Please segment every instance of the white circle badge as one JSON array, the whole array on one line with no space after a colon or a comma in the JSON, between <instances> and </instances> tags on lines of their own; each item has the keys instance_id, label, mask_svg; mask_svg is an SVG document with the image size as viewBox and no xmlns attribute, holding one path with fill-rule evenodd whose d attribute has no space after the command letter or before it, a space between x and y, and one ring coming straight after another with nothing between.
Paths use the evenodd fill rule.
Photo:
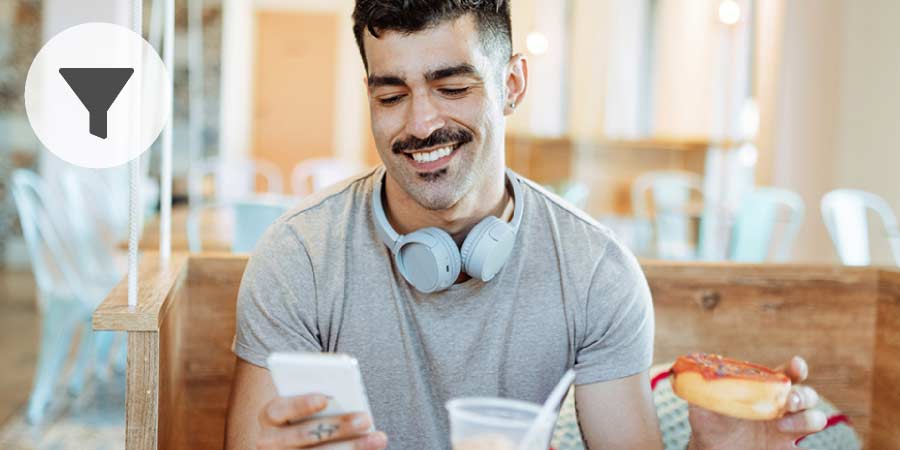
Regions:
<instances>
[{"instance_id":1,"label":"white circle badge","mask_svg":"<svg viewBox=\"0 0 900 450\"><path fill-rule=\"evenodd\" d=\"M151 146L165 126L172 104L171 84L168 71L153 47L139 35L128 28L108 23L85 23L67 29L54 36L40 50L29 69L25 86L25 105L29 122L43 145L62 160L85 168L107 168L121 165L139 156Z\"/></svg>"}]
</instances>

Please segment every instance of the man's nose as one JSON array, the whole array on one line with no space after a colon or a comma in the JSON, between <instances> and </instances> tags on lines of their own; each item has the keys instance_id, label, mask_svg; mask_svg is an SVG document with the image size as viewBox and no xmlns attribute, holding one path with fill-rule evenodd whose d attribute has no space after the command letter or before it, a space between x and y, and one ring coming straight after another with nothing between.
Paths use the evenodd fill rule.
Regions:
<instances>
[{"instance_id":1,"label":"man's nose","mask_svg":"<svg viewBox=\"0 0 900 450\"><path fill-rule=\"evenodd\" d=\"M428 95L414 95L407 122L406 132L411 135L419 139L425 139L435 131L445 126L445 124L439 110Z\"/></svg>"}]
</instances>

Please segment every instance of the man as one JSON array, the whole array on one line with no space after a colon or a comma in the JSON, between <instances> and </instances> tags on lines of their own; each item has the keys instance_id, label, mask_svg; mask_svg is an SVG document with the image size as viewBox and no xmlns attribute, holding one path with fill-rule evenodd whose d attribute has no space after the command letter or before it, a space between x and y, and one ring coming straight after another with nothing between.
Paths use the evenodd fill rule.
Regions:
<instances>
[{"instance_id":1,"label":"man","mask_svg":"<svg viewBox=\"0 0 900 450\"><path fill-rule=\"evenodd\" d=\"M348 448L445 449L450 447L445 401L454 397L475 395L498 396L541 402L567 368L575 367L578 415L586 443L592 449L662 449L662 444L649 384L654 320L649 290L637 261L609 232L582 213L513 174L506 176L504 146L505 119L525 97L528 70L524 56L511 53L509 2L501 0L358 0L353 18L359 48L366 67L372 130L383 166L309 198L270 228L247 265L238 300L237 365L227 429L227 449ZM278 399L265 365L266 355L277 350L344 352L359 358L374 417L354 415L320 419L308 419L327 404L319 394ZM824 427L824 415L808 410L817 401L813 389L797 388L787 404L793 414L777 422L746 422L695 409L691 411L693 449L790 448L796 438ZM795 358L786 370L797 382L806 376L804 361ZM484 250L468 241L487 234L492 236ZM486 225L500 231L486 231L480 223L491 215L503 220ZM315 431L324 424L337 431L329 437ZM482 264L473 260L480 251L489 255ZM372 419L380 431L367 433Z\"/></svg>"}]
</instances>

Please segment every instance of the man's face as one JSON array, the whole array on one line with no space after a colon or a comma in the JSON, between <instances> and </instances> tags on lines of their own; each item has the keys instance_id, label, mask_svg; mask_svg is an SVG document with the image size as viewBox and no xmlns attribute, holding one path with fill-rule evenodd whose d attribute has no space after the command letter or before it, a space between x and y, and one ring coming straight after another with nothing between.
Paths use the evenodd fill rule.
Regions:
<instances>
[{"instance_id":1,"label":"man's face","mask_svg":"<svg viewBox=\"0 0 900 450\"><path fill-rule=\"evenodd\" d=\"M481 186L487 177L503 165L504 101L505 96L503 79L506 72L506 61L496 61L484 47L472 16L465 16L413 34L385 31L377 39L367 32L364 38L369 74L368 78L372 129L378 151L389 175L418 203L427 209L438 210L450 208L471 191Z\"/></svg>"}]
</instances>

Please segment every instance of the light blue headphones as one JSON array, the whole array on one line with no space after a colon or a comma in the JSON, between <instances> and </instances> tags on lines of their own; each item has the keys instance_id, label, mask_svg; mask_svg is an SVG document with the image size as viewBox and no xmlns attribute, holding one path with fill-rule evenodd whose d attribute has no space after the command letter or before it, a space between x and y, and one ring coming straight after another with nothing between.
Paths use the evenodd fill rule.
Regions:
<instances>
[{"instance_id":1,"label":"light blue headphones","mask_svg":"<svg viewBox=\"0 0 900 450\"><path fill-rule=\"evenodd\" d=\"M436 227L428 227L400 236L387 221L382 202L383 176L379 177L373 190L372 203L378 234L393 255L400 273L417 290L424 293L436 292L450 287L458 277L461 269L474 278L489 282L500 270L511 253L523 215L523 200L519 177L507 168L506 175L513 191L515 206L512 222L508 223L494 216L487 216L470 231L460 251L448 232Z\"/></svg>"}]
</instances>

